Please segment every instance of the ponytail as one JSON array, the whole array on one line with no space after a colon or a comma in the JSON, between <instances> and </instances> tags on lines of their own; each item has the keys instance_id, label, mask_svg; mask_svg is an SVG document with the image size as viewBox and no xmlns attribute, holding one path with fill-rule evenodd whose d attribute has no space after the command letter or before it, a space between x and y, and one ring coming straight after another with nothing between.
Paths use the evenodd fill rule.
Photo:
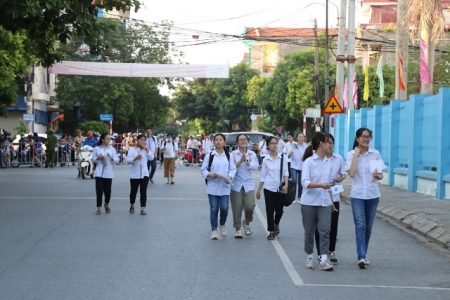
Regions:
<instances>
[{"instance_id":1,"label":"ponytail","mask_svg":"<svg viewBox=\"0 0 450 300\"><path fill-rule=\"evenodd\" d=\"M304 161L311 156L312 156L313 152L313 150L312 145L309 145L306 149L303 156L302 160Z\"/></svg>"}]
</instances>

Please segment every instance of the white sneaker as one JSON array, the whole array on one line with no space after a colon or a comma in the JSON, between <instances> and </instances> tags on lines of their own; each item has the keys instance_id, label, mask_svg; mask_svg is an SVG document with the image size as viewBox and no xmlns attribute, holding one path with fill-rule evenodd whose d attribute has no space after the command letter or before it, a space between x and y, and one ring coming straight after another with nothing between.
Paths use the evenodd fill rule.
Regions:
<instances>
[{"instance_id":1,"label":"white sneaker","mask_svg":"<svg viewBox=\"0 0 450 300\"><path fill-rule=\"evenodd\" d=\"M297 199L297 203L300 204L301 202L301 198L300 197Z\"/></svg>"},{"instance_id":2,"label":"white sneaker","mask_svg":"<svg viewBox=\"0 0 450 300\"><path fill-rule=\"evenodd\" d=\"M312 258L308 258L306 261L306 268L311 269L315 268L314 267L313 263L313 259Z\"/></svg>"},{"instance_id":3,"label":"white sneaker","mask_svg":"<svg viewBox=\"0 0 450 300\"><path fill-rule=\"evenodd\" d=\"M333 263L328 260L326 260L322 262L319 265L319 270L326 271L332 271L333 269Z\"/></svg>"},{"instance_id":4,"label":"white sneaker","mask_svg":"<svg viewBox=\"0 0 450 300\"><path fill-rule=\"evenodd\" d=\"M211 236L211 240L217 240L219 239L217 230L213 230Z\"/></svg>"},{"instance_id":5,"label":"white sneaker","mask_svg":"<svg viewBox=\"0 0 450 300\"><path fill-rule=\"evenodd\" d=\"M223 237L225 237L227 234L226 226L224 225L219 225L220 232Z\"/></svg>"},{"instance_id":6,"label":"white sneaker","mask_svg":"<svg viewBox=\"0 0 450 300\"><path fill-rule=\"evenodd\" d=\"M240 230L238 231L236 231L235 238L238 239L242 239L243 238L242 233Z\"/></svg>"},{"instance_id":7,"label":"white sneaker","mask_svg":"<svg viewBox=\"0 0 450 300\"><path fill-rule=\"evenodd\" d=\"M369 265L370 265L370 263L366 258L365 261L366 266Z\"/></svg>"},{"instance_id":8,"label":"white sneaker","mask_svg":"<svg viewBox=\"0 0 450 300\"><path fill-rule=\"evenodd\" d=\"M366 265L366 259L361 259L358 261L358 265L360 269L365 269Z\"/></svg>"},{"instance_id":9,"label":"white sneaker","mask_svg":"<svg viewBox=\"0 0 450 300\"><path fill-rule=\"evenodd\" d=\"M250 236L252 233L252 226L251 228L250 223L247 225L244 224L244 220L242 223L244 228L245 235Z\"/></svg>"}]
</instances>

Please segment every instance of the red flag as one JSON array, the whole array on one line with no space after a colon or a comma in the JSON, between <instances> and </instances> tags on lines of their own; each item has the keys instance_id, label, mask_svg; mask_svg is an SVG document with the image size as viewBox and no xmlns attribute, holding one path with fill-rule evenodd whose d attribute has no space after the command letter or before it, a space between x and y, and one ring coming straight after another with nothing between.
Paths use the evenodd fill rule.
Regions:
<instances>
[{"instance_id":1,"label":"red flag","mask_svg":"<svg viewBox=\"0 0 450 300\"><path fill-rule=\"evenodd\" d=\"M404 79L403 70L403 61L401 51L402 50L398 49L398 75L399 89L402 90L406 90Z\"/></svg>"}]
</instances>

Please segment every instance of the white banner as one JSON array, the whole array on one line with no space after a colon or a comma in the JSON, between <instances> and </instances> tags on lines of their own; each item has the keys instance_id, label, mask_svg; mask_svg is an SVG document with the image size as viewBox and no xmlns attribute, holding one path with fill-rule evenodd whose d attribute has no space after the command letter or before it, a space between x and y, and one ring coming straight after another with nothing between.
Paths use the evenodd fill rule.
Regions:
<instances>
[{"instance_id":1,"label":"white banner","mask_svg":"<svg viewBox=\"0 0 450 300\"><path fill-rule=\"evenodd\" d=\"M228 65L183 65L161 64L120 63L92 62L64 61L59 63L55 63L49 70L51 74L76 75L101 76L128 77L141 77L178 78L182 77L203 78L229 78L229 69Z\"/></svg>"}]
</instances>

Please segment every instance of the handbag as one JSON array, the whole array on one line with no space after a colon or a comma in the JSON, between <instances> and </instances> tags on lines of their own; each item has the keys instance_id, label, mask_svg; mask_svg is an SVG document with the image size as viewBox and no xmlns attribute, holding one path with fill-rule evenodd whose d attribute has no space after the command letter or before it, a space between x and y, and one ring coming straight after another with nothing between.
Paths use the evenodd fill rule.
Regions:
<instances>
[{"instance_id":1,"label":"handbag","mask_svg":"<svg viewBox=\"0 0 450 300\"><path fill-rule=\"evenodd\" d=\"M283 178L282 173L283 175L283 163L284 155L281 156L280 173L280 181L281 183L279 187L279 191L283 202L283 206L287 207L291 205L294 201L296 197L296 186L295 182L290 179L288 181L288 189L286 194L282 193L281 194L281 189L284 187L285 183L282 179Z\"/></svg>"}]
</instances>

